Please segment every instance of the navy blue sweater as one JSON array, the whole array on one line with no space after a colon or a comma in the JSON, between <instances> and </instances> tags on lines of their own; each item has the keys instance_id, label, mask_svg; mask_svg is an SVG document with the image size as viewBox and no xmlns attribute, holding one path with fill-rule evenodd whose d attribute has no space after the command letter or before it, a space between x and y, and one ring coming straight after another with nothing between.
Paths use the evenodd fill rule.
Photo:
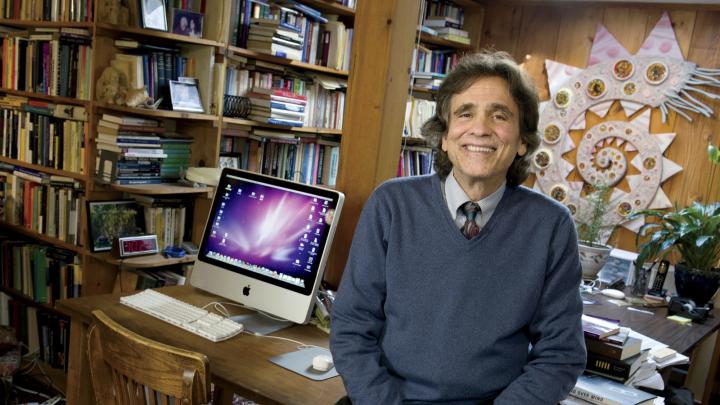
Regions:
<instances>
[{"instance_id":1,"label":"navy blue sweater","mask_svg":"<svg viewBox=\"0 0 720 405\"><path fill-rule=\"evenodd\" d=\"M476 238L467 241L455 225L443 198L440 178L436 175L391 180L381 185L367 201L356 229L348 261L333 309L331 343L332 353L349 395L355 405L409 403L471 404L496 395L495 404L553 404L566 397L585 365L586 356L581 321L582 305L578 290L581 274L573 221L567 209L543 195L523 187L508 187L491 219Z\"/></svg>"}]
</instances>

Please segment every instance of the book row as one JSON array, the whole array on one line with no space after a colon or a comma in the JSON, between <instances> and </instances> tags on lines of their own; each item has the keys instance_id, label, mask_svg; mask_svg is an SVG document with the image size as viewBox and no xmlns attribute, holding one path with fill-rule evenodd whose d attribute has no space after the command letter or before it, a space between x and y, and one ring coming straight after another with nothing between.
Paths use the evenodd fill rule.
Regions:
<instances>
[{"instance_id":1,"label":"book row","mask_svg":"<svg viewBox=\"0 0 720 405\"><path fill-rule=\"evenodd\" d=\"M454 68L458 60L458 55L455 50L439 49L432 50L421 45L417 45L413 52L413 76L417 79L440 79ZM421 85L425 83L416 81L414 85ZM438 82L438 86L432 86L435 88L440 87Z\"/></svg>"},{"instance_id":2,"label":"book row","mask_svg":"<svg viewBox=\"0 0 720 405\"><path fill-rule=\"evenodd\" d=\"M57 176L45 176L39 173L33 173L24 168L16 167L10 170L3 163L0 167L0 196L3 202L0 219L8 223L24 227L38 233L52 237L71 244L79 244L80 226L84 201L84 193L77 182Z\"/></svg>"},{"instance_id":3,"label":"book row","mask_svg":"<svg viewBox=\"0 0 720 405\"><path fill-rule=\"evenodd\" d=\"M38 353L38 358L53 367L67 371L70 327L69 320L60 316L26 304L18 300L13 299L7 294L0 292L0 324L12 327L16 332L17 339L27 345L29 353Z\"/></svg>"},{"instance_id":4,"label":"book row","mask_svg":"<svg viewBox=\"0 0 720 405\"><path fill-rule=\"evenodd\" d=\"M316 75L311 78L294 76L281 70L273 72L270 67L258 69L253 64L249 68L237 65L226 69L226 94L249 97L252 105L251 118L259 121L283 125L336 129L342 129L345 101L346 81L322 75Z\"/></svg>"},{"instance_id":5,"label":"book row","mask_svg":"<svg viewBox=\"0 0 720 405\"><path fill-rule=\"evenodd\" d=\"M435 114L436 106L436 102L435 101L409 96L406 103L405 116L403 131L403 137L417 138L418 139L422 138L422 131L421 131L423 124Z\"/></svg>"},{"instance_id":6,"label":"book row","mask_svg":"<svg viewBox=\"0 0 720 405\"><path fill-rule=\"evenodd\" d=\"M82 278L82 269L79 258L73 252L44 245L33 244L21 239L0 235L0 282L3 287L13 290L39 303L54 305L55 300L79 297L81 292Z\"/></svg>"},{"instance_id":7,"label":"book row","mask_svg":"<svg viewBox=\"0 0 720 405\"><path fill-rule=\"evenodd\" d=\"M407 147L402 150L398 165L397 175L398 177L422 175L430 174L434 172L433 166L435 157L435 153L430 148L420 147Z\"/></svg>"},{"instance_id":8,"label":"book row","mask_svg":"<svg viewBox=\"0 0 720 405\"><path fill-rule=\"evenodd\" d=\"M168 286L185 285L187 271L183 269L190 266L184 265L177 268L179 269L171 268L153 271L135 270L134 271L137 275L136 290L142 290L148 288L156 288Z\"/></svg>"},{"instance_id":9,"label":"book row","mask_svg":"<svg viewBox=\"0 0 720 405\"><path fill-rule=\"evenodd\" d=\"M92 21L92 11L93 9L91 0L0 0L0 15L6 19L15 19L39 21L53 21L58 22L62 21L73 22L88 22Z\"/></svg>"},{"instance_id":10,"label":"book row","mask_svg":"<svg viewBox=\"0 0 720 405\"><path fill-rule=\"evenodd\" d=\"M195 65L195 59L181 55L180 49L145 45L132 50L126 48L124 53L116 53L110 64L127 78L128 87L134 89L146 88L149 96L154 100L164 99L160 105L163 109L172 109L170 89L170 82L185 77L194 77Z\"/></svg>"},{"instance_id":11,"label":"book row","mask_svg":"<svg viewBox=\"0 0 720 405\"><path fill-rule=\"evenodd\" d=\"M88 122L67 119L66 111L75 109L82 110L81 114L84 118L84 108L60 105L54 105L49 103L24 99L19 107L6 107L7 96L0 98L0 131L2 135L0 155L24 162L77 173L84 173L85 151L85 140L89 132L89 126Z\"/></svg>"},{"instance_id":12,"label":"book row","mask_svg":"<svg viewBox=\"0 0 720 405\"><path fill-rule=\"evenodd\" d=\"M295 1L280 1L240 0L233 3L232 15L238 17L231 20L231 45L278 56L340 70L348 70L352 43L353 29L347 27L333 15L323 15L317 10Z\"/></svg>"},{"instance_id":13,"label":"book row","mask_svg":"<svg viewBox=\"0 0 720 405\"><path fill-rule=\"evenodd\" d=\"M464 12L463 8L458 6L451 0L425 0L424 8L425 12L423 16L424 21L422 25L446 27L462 28L464 21Z\"/></svg>"},{"instance_id":14,"label":"book row","mask_svg":"<svg viewBox=\"0 0 720 405\"><path fill-rule=\"evenodd\" d=\"M179 246L183 242L186 228L186 220L187 210L184 205L174 204L177 206L157 206L143 207L143 212L145 224L145 230L146 234L153 234L157 235L158 246L161 251L170 246Z\"/></svg>"},{"instance_id":15,"label":"book row","mask_svg":"<svg viewBox=\"0 0 720 405\"><path fill-rule=\"evenodd\" d=\"M89 100L91 92L91 74L92 50L90 37L73 33L37 31L22 31L0 34L2 54L2 74L0 82L1 87L15 90L31 92L53 96L58 96Z\"/></svg>"},{"instance_id":16,"label":"book row","mask_svg":"<svg viewBox=\"0 0 720 405\"><path fill-rule=\"evenodd\" d=\"M224 137L221 146L221 166L226 166L259 172L265 174L308 184L319 184L332 186L336 184L337 173L339 162L339 143L332 141L311 138L299 139L292 135L272 134L267 131L253 130L257 134L246 137ZM259 132L264 134L258 137Z\"/></svg>"}]
</instances>

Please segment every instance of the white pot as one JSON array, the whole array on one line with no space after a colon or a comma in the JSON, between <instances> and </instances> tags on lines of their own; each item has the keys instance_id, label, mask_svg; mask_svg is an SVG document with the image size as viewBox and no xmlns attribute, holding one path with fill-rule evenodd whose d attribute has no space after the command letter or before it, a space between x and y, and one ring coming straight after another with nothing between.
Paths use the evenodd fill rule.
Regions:
<instances>
[{"instance_id":1,"label":"white pot","mask_svg":"<svg viewBox=\"0 0 720 405\"><path fill-rule=\"evenodd\" d=\"M582 270L582 278L586 280L595 280L599 271L600 271L605 264L610 254L612 247L608 245L594 244L584 241L579 241L578 244L579 253Z\"/></svg>"}]
</instances>

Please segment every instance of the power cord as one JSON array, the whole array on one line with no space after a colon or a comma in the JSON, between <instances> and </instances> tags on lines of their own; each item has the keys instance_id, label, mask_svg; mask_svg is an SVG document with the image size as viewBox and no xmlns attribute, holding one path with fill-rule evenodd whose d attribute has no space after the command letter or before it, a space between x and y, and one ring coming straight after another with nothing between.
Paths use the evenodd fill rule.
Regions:
<instances>
[{"instance_id":1,"label":"power cord","mask_svg":"<svg viewBox=\"0 0 720 405\"><path fill-rule=\"evenodd\" d=\"M273 316L267 313L241 304L230 302L222 302L212 301L201 308L205 309L211 306L222 315L226 317L231 317L225 305L233 306L248 309L254 310L262 315L274 320L281 321L287 321L287 320ZM244 329L242 333L258 337L280 340L287 341L297 344L297 349L300 350L311 348L318 348L330 352L329 349L315 345L307 344L300 341L288 338L276 336L263 335L253 332Z\"/></svg>"}]
</instances>

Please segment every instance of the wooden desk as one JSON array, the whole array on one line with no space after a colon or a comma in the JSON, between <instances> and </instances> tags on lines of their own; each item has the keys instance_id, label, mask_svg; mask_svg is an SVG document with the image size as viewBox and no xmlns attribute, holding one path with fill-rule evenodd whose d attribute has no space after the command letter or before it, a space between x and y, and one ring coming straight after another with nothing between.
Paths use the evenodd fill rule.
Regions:
<instances>
[{"instance_id":1,"label":"wooden desk","mask_svg":"<svg viewBox=\"0 0 720 405\"><path fill-rule=\"evenodd\" d=\"M653 315L628 310L627 307L619 306L608 302L608 298L599 294L586 294L585 297L598 302L598 304L584 305L584 314L618 320L622 326L630 327L635 331L668 345L673 349L681 353L689 353L704 339L720 328L720 309L714 309L704 323L692 323L685 326L667 319L667 308L647 308L636 306L631 307L653 312Z\"/></svg>"},{"instance_id":2,"label":"wooden desk","mask_svg":"<svg viewBox=\"0 0 720 405\"><path fill-rule=\"evenodd\" d=\"M337 377L320 382L313 381L269 362L270 357L296 350L297 345L291 342L243 334L219 343L214 343L119 303L119 297L128 293L90 296L58 301L56 305L57 309L71 317L71 328L67 396L67 403L77 405L96 404L90 381L87 354L87 333L91 318L91 310L101 309L114 320L123 326L144 336L166 344L206 354L209 359L213 383L222 390L218 403L231 403L233 392L261 404L332 404L346 394L341 379ZM297 340L307 344L328 347L328 336L314 326L306 325L297 325L272 334ZM223 301L219 297L188 286L163 288L159 291L194 305L201 306L213 301ZM227 308L234 314L244 312L239 309Z\"/></svg>"},{"instance_id":3,"label":"wooden desk","mask_svg":"<svg viewBox=\"0 0 720 405\"><path fill-rule=\"evenodd\" d=\"M685 326L667 319L667 308L641 308L637 306L633 307L652 312L654 315L628 310L627 308L610 303L607 298L599 294L586 294L586 298L594 300L599 304L584 305L584 314L619 320L622 326L630 327L635 331L668 345L671 348L690 357L691 366L695 357L694 349L720 328L720 308L712 309L710 316L702 323L692 323ZM701 399L703 404L709 404L720 359L720 332L714 342L714 348L708 372L704 382L705 388Z\"/></svg>"}]
</instances>

